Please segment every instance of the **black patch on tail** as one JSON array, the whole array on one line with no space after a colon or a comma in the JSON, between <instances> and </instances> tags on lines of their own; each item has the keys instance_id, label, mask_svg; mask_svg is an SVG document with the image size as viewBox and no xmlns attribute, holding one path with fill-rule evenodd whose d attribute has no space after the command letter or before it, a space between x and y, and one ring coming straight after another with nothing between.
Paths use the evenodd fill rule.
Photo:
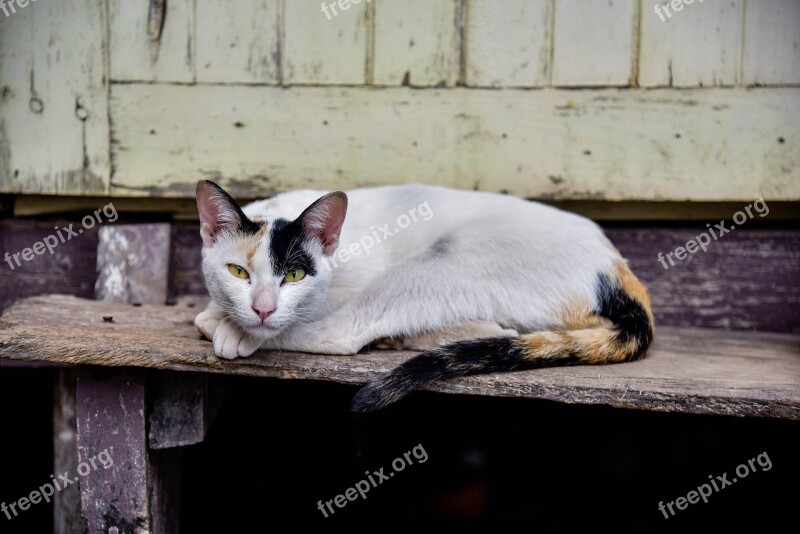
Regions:
<instances>
[{"instance_id":1,"label":"black patch on tail","mask_svg":"<svg viewBox=\"0 0 800 534\"><path fill-rule=\"evenodd\" d=\"M291 222L280 218L272 222L271 229L270 252L272 259L273 271L278 276L282 276L287 272L299 268L304 269L308 275L312 276L316 274L314 261L301 245L307 237L303 231L302 225L299 219Z\"/></svg>"},{"instance_id":2,"label":"black patch on tail","mask_svg":"<svg viewBox=\"0 0 800 534\"><path fill-rule=\"evenodd\" d=\"M457 342L444 347L425 352L408 360L380 379L369 384L357 392L351 404L351 411L359 413L375 411L395 402L414 390L437 380L471 375L555 366L567 365L578 361L578 355L568 354L553 360L527 360L524 346L520 343L518 338L502 337Z\"/></svg>"},{"instance_id":3,"label":"black patch on tail","mask_svg":"<svg viewBox=\"0 0 800 534\"><path fill-rule=\"evenodd\" d=\"M628 360L636 360L642 357L652 341L653 333L652 325L644 306L634 299L605 274L601 273L598 278L598 306L595 313L611 321L618 329L616 336L619 343L627 343L632 339L636 341L637 347L633 354L629 356Z\"/></svg>"}]
</instances>

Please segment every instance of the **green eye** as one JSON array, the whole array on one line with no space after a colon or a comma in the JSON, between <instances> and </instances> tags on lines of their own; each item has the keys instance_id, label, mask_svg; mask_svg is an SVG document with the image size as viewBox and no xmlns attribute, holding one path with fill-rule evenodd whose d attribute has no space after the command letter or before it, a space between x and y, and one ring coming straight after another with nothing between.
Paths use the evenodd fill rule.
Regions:
<instances>
[{"instance_id":1,"label":"green eye","mask_svg":"<svg viewBox=\"0 0 800 534\"><path fill-rule=\"evenodd\" d=\"M283 280L288 283L292 283L297 282L303 279L306 275L305 269L300 268L287 272Z\"/></svg>"},{"instance_id":2,"label":"green eye","mask_svg":"<svg viewBox=\"0 0 800 534\"><path fill-rule=\"evenodd\" d=\"M229 272L236 277L242 279L249 279L249 273L245 269L238 265L233 264L229 264L228 267Z\"/></svg>"}]
</instances>

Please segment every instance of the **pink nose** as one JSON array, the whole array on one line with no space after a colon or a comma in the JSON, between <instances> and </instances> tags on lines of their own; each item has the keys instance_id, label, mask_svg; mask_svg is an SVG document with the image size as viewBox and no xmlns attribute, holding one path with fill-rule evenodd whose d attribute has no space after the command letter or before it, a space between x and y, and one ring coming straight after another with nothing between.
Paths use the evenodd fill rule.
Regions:
<instances>
[{"instance_id":1,"label":"pink nose","mask_svg":"<svg viewBox=\"0 0 800 534\"><path fill-rule=\"evenodd\" d=\"M253 309L260 318L262 322L264 321L275 311L275 307L271 307L261 308L254 306L253 305Z\"/></svg>"}]
</instances>

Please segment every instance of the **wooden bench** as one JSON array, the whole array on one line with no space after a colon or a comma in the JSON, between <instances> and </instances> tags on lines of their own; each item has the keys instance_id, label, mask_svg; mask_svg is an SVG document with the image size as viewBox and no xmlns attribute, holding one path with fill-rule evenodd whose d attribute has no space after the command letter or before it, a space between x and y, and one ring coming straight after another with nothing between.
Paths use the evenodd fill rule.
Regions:
<instances>
[{"instance_id":1,"label":"wooden bench","mask_svg":"<svg viewBox=\"0 0 800 534\"><path fill-rule=\"evenodd\" d=\"M217 374L332 381L344 384L362 384L375 379L415 353L404 351L372 351L349 357L260 351L251 357L228 361L215 358L210 343L200 338L193 324L193 317L204 303L203 299L183 299L171 306L121 304L88 300L66 295L48 295L17 302L0 319L0 365L35 364L63 366L57 389L55 455L56 472L74 472L78 461L108 450L116 469L90 471L80 486L74 485L55 495L56 524L87 524L87 532L120 532L138 528L155 532L174 531L179 507L179 469L182 446L202 441L219 405L223 388L213 377ZM434 383L425 389L442 393L544 399L568 403L603 404L620 408L800 420L800 335L733 332L694 328L661 327L646 360L610 366L579 366L479 376Z\"/></svg>"}]
</instances>

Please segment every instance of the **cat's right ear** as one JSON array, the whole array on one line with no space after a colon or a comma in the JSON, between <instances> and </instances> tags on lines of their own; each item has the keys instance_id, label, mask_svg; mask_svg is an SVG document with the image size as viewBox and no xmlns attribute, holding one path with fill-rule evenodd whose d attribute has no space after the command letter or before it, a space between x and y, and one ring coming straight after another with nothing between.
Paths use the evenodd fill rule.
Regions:
<instances>
[{"instance_id":1,"label":"cat's right ear","mask_svg":"<svg viewBox=\"0 0 800 534\"><path fill-rule=\"evenodd\" d=\"M201 225L201 236L205 246L211 246L220 232L228 230L233 230L242 225L245 217L238 205L223 189L213 182L206 180L198 181L196 189L196 199Z\"/></svg>"}]
</instances>

